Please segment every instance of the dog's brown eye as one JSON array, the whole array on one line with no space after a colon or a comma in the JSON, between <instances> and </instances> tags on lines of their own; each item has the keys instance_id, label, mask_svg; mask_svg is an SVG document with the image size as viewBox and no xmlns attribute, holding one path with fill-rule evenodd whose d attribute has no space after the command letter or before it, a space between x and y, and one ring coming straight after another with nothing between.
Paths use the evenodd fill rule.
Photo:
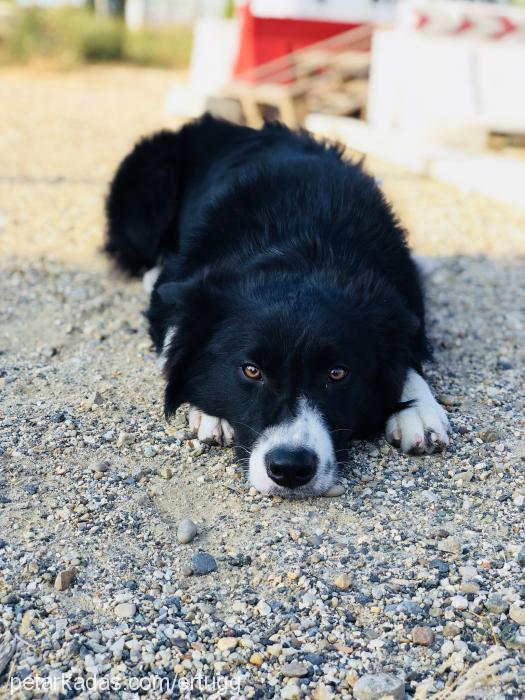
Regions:
<instances>
[{"instance_id":1,"label":"dog's brown eye","mask_svg":"<svg viewBox=\"0 0 525 700\"><path fill-rule=\"evenodd\" d=\"M256 366L252 364L246 364L242 366L243 374L249 379L257 381L262 379L262 373L260 369Z\"/></svg>"},{"instance_id":2,"label":"dog's brown eye","mask_svg":"<svg viewBox=\"0 0 525 700\"><path fill-rule=\"evenodd\" d=\"M331 381L336 382L342 381L348 374L348 370L342 367L333 367L329 372L329 377Z\"/></svg>"}]
</instances>

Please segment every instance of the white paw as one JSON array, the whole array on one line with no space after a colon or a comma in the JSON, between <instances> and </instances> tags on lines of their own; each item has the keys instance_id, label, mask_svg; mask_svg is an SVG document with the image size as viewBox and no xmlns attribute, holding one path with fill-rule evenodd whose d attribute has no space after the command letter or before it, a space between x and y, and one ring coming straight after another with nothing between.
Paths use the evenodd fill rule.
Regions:
<instances>
[{"instance_id":1,"label":"white paw","mask_svg":"<svg viewBox=\"0 0 525 700\"><path fill-rule=\"evenodd\" d=\"M449 444L449 423L446 411L437 403L424 379L414 371L410 370L403 390L402 401L413 401L413 405L390 417L386 425L385 435L387 440L396 447L400 447L403 452L414 454L428 454L440 451Z\"/></svg>"},{"instance_id":2,"label":"white paw","mask_svg":"<svg viewBox=\"0 0 525 700\"><path fill-rule=\"evenodd\" d=\"M216 417L205 414L195 407L191 407L189 412L188 419L189 426L192 431L196 433L199 440L206 443L211 444L215 443L223 446L227 446L232 444L234 436L234 430L227 421Z\"/></svg>"}]
</instances>

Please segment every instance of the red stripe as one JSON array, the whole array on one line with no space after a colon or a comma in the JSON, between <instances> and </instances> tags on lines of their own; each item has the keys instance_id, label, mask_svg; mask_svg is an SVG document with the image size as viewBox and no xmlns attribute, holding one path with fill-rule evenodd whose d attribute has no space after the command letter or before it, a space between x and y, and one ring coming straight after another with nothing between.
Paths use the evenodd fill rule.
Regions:
<instances>
[{"instance_id":1,"label":"red stripe","mask_svg":"<svg viewBox=\"0 0 525 700\"><path fill-rule=\"evenodd\" d=\"M465 17L461 21L459 25L452 30L452 34L456 35L466 31L472 28L474 25L469 19Z\"/></svg>"},{"instance_id":2,"label":"red stripe","mask_svg":"<svg viewBox=\"0 0 525 700\"><path fill-rule=\"evenodd\" d=\"M516 24L506 17L496 17L495 19L501 23L501 29L495 33L490 36L494 39L499 39L517 30L518 26Z\"/></svg>"}]
</instances>

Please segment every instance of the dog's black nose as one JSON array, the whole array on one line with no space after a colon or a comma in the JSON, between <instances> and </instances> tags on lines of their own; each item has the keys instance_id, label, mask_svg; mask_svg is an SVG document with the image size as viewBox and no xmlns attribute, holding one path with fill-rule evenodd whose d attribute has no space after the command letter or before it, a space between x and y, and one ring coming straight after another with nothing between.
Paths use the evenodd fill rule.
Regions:
<instances>
[{"instance_id":1,"label":"dog's black nose","mask_svg":"<svg viewBox=\"0 0 525 700\"><path fill-rule=\"evenodd\" d=\"M265 456L266 470L268 475L277 485L292 489L297 488L306 484L312 479L315 474L318 463L318 459L316 453L310 449L302 448L292 448L283 446L279 446L270 450Z\"/></svg>"}]
</instances>

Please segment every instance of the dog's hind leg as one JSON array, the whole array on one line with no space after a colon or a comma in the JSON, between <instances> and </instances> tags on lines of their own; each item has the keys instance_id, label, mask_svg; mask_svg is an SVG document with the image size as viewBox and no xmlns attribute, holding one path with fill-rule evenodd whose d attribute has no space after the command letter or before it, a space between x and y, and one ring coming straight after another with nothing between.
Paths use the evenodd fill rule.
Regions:
<instances>
[{"instance_id":1,"label":"dog's hind leg","mask_svg":"<svg viewBox=\"0 0 525 700\"><path fill-rule=\"evenodd\" d=\"M449 442L448 434L449 428L449 422L446 412L435 399L428 385L421 375L411 368L407 374L401 398L403 402L411 401L412 405L391 416L387 421L385 433L388 442L410 454L423 454L441 451Z\"/></svg>"},{"instance_id":2,"label":"dog's hind leg","mask_svg":"<svg viewBox=\"0 0 525 700\"><path fill-rule=\"evenodd\" d=\"M115 260L120 268L136 276L156 266L162 257L177 252L179 241L179 215L185 199L187 186L196 172L204 173L219 151L243 138L248 129L214 119L208 114L182 127L179 131L162 131L141 140L120 164L112 182L106 202L107 229L105 249Z\"/></svg>"},{"instance_id":3,"label":"dog's hind leg","mask_svg":"<svg viewBox=\"0 0 525 700\"><path fill-rule=\"evenodd\" d=\"M163 253L177 248L177 219L180 202L181 160L182 133L163 131L140 141L121 163L111 184L106 203L107 227L106 251L115 259L120 268L133 275L137 275L155 266Z\"/></svg>"}]
</instances>

